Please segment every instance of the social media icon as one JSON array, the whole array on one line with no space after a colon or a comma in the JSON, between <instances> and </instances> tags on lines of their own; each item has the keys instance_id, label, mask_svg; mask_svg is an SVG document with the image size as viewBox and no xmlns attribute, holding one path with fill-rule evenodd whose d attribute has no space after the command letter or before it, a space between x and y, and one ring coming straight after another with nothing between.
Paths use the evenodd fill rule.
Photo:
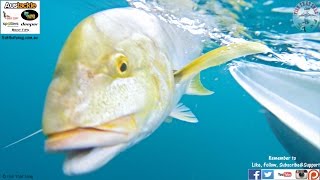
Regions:
<instances>
[{"instance_id":1,"label":"social media icon","mask_svg":"<svg viewBox=\"0 0 320 180\"><path fill-rule=\"evenodd\" d=\"M251 168L248 172L248 179L251 180L261 180L261 170L257 170L255 169L251 170Z\"/></svg>"},{"instance_id":2,"label":"social media icon","mask_svg":"<svg viewBox=\"0 0 320 180\"><path fill-rule=\"evenodd\" d=\"M274 172L274 179L284 179L291 180L296 179L295 174L296 170L294 169L275 169Z\"/></svg>"},{"instance_id":3,"label":"social media icon","mask_svg":"<svg viewBox=\"0 0 320 180\"><path fill-rule=\"evenodd\" d=\"M296 179L307 179L308 177L308 170L304 169L305 170L296 170Z\"/></svg>"},{"instance_id":4,"label":"social media icon","mask_svg":"<svg viewBox=\"0 0 320 180\"><path fill-rule=\"evenodd\" d=\"M274 171L272 170L262 170L262 179L274 179Z\"/></svg>"},{"instance_id":5,"label":"social media icon","mask_svg":"<svg viewBox=\"0 0 320 180\"><path fill-rule=\"evenodd\" d=\"M308 180L319 180L320 176L320 171L319 170L311 169L312 170L308 170Z\"/></svg>"}]
</instances>

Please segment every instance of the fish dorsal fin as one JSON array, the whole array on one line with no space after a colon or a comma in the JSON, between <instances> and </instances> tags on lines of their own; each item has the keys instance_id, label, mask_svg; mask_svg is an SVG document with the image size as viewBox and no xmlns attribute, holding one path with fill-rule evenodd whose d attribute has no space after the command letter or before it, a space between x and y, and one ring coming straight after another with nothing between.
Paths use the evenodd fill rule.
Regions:
<instances>
[{"instance_id":1,"label":"fish dorsal fin","mask_svg":"<svg viewBox=\"0 0 320 180\"><path fill-rule=\"evenodd\" d=\"M210 95L214 93L214 92L209 90L203 86L202 81L201 83L200 73L198 74L192 79L186 92L186 94L191 95L197 95L201 96Z\"/></svg>"},{"instance_id":2,"label":"fish dorsal fin","mask_svg":"<svg viewBox=\"0 0 320 180\"><path fill-rule=\"evenodd\" d=\"M215 49L199 57L188 64L180 70L174 73L175 81L178 85L178 83L182 83L190 79L201 71L208 68L222 64L236 58L243 56L255 54L260 53L266 53L271 51L267 46L257 42L253 42L245 41L246 42L241 42L235 43Z\"/></svg>"},{"instance_id":3,"label":"fish dorsal fin","mask_svg":"<svg viewBox=\"0 0 320 180\"><path fill-rule=\"evenodd\" d=\"M181 103L179 103L173 110L170 114L170 117L183 121L191 123L197 123L198 121L198 120L188 107L187 107Z\"/></svg>"}]
</instances>

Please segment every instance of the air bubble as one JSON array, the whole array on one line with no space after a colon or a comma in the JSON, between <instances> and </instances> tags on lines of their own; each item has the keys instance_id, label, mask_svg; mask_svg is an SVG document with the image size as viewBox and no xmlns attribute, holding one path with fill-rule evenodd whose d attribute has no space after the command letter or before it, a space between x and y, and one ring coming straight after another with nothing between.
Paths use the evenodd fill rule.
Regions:
<instances>
[{"instance_id":1,"label":"air bubble","mask_svg":"<svg viewBox=\"0 0 320 180\"><path fill-rule=\"evenodd\" d=\"M255 31L255 35L258 36L262 33L259 31Z\"/></svg>"}]
</instances>

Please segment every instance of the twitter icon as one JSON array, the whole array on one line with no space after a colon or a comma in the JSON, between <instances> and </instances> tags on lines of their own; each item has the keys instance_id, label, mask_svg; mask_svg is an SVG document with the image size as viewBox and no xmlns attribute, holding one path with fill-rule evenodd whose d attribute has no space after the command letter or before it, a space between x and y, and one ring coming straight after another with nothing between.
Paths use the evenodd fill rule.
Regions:
<instances>
[{"instance_id":1,"label":"twitter icon","mask_svg":"<svg viewBox=\"0 0 320 180\"><path fill-rule=\"evenodd\" d=\"M262 179L274 179L274 170L262 170Z\"/></svg>"}]
</instances>

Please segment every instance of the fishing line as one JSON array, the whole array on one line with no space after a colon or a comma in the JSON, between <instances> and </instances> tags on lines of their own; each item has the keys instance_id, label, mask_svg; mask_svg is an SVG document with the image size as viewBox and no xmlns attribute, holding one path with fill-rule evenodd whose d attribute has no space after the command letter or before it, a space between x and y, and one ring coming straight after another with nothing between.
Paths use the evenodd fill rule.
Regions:
<instances>
[{"instance_id":1,"label":"fishing line","mask_svg":"<svg viewBox=\"0 0 320 180\"><path fill-rule=\"evenodd\" d=\"M44 130L41 129L27 136L12 143L2 148L3 149L9 148L10 147L14 145L27 139L37 134L42 132Z\"/></svg>"}]
</instances>

